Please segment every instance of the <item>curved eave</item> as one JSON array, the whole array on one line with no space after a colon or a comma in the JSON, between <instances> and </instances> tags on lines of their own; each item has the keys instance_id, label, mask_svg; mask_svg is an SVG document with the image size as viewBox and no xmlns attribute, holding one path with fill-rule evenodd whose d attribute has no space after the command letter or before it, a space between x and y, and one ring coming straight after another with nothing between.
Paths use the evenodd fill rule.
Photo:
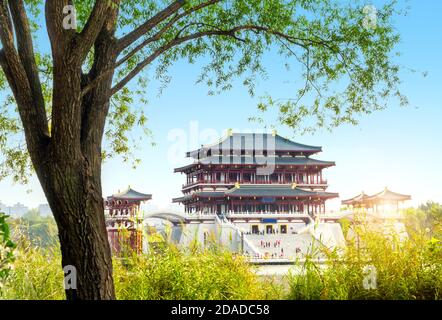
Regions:
<instances>
[{"instance_id":1,"label":"curved eave","mask_svg":"<svg viewBox=\"0 0 442 320\"><path fill-rule=\"evenodd\" d=\"M147 194L145 195L136 197L128 196L121 196L115 195L111 196L106 199L108 201L122 200L126 201L147 201L152 199L152 195L151 194Z\"/></svg>"},{"instance_id":2,"label":"curved eave","mask_svg":"<svg viewBox=\"0 0 442 320\"><path fill-rule=\"evenodd\" d=\"M182 196L184 197L173 198L172 201L173 203L182 202L194 199L201 198L222 198L224 197L224 193L222 192L198 192L190 195Z\"/></svg>"},{"instance_id":3,"label":"curved eave","mask_svg":"<svg viewBox=\"0 0 442 320\"><path fill-rule=\"evenodd\" d=\"M305 166L310 167L317 167L322 169L332 167L337 164L333 161L325 161L313 159L308 159L306 163L299 162L297 163L293 162L293 163L288 162L286 163L277 163L277 161L274 163L263 163L265 164L257 163L236 163L233 161L230 163L222 163L204 162L204 159L200 160L200 161L181 167L174 169L174 173L183 172L187 170L191 169L199 165L207 167L208 166L226 166L249 167L259 167L266 166L270 164L275 165L279 167L290 167L288 166L297 167L301 167ZM308 160L312 160L309 164Z\"/></svg>"},{"instance_id":4,"label":"curved eave","mask_svg":"<svg viewBox=\"0 0 442 320\"><path fill-rule=\"evenodd\" d=\"M152 195L139 192L133 189L129 186L129 188L122 192L117 193L112 195L112 196L107 197L107 200L121 200L142 201L146 201L152 199Z\"/></svg>"},{"instance_id":5,"label":"curved eave","mask_svg":"<svg viewBox=\"0 0 442 320\"><path fill-rule=\"evenodd\" d=\"M274 150L275 154L288 153L298 153L304 155L312 155L317 153L322 152L322 147L318 147L320 148L316 150L306 149L298 149L294 150L286 149L280 149ZM198 155L202 153L207 155L207 151L212 150L216 150L212 148L202 148L195 150L187 152L186 153L186 157L189 158L200 159ZM262 151L264 150L256 149L245 149L243 150L249 152L258 151ZM223 150L240 150L238 149L215 149L220 151L221 155Z\"/></svg>"},{"instance_id":6,"label":"curved eave","mask_svg":"<svg viewBox=\"0 0 442 320\"><path fill-rule=\"evenodd\" d=\"M411 196L397 193L391 191L385 188L385 190L370 196L363 193L353 198L341 201L342 205L358 205L366 203L375 203L381 201L399 202L411 200Z\"/></svg>"},{"instance_id":7,"label":"curved eave","mask_svg":"<svg viewBox=\"0 0 442 320\"><path fill-rule=\"evenodd\" d=\"M330 199L339 197L339 193L329 193L325 194L321 194L301 195L250 195L226 195L227 197L234 198L255 198L253 197L260 198L265 198L267 197L272 198L276 198L297 199L309 199L313 200L316 198L326 199Z\"/></svg>"},{"instance_id":8,"label":"curved eave","mask_svg":"<svg viewBox=\"0 0 442 320\"><path fill-rule=\"evenodd\" d=\"M231 194L236 190L232 190L227 192L223 194L221 193L217 195L213 194L194 193L194 194L172 199L172 202L175 203L184 202L196 199L206 199L210 198L214 199L227 198L272 198L298 199L316 200L314 198L326 199L330 199L339 197L339 193L322 192L318 192L301 190L301 194L286 195L288 194L281 195L275 194L261 194L257 193L255 194L251 193L247 194Z\"/></svg>"},{"instance_id":9,"label":"curved eave","mask_svg":"<svg viewBox=\"0 0 442 320\"><path fill-rule=\"evenodd\" d=\"M243 150L247 151L260 150L258 151L272 150L278 153L301 153L306 155L316 154L314 153L322 152L322 147L303 144L299 143L283 137L277 134L261 133L231 133L223 137L213 144L202 145L199 149L186 152L186 157L192 157L198 159L200 154L210 150L228 151L233 150ZM270 149L268 142L270 138L274 143L270 143Z\"/></svg>"},{"instance_id":10,"label":"curved eave","mask_svg":"<svg viewBox=\"0 0 442 320\"><path fill-rule=\"evenodd\" d=\"M199 164L197 163L193 163L182 167L179 167L174 169L174 173L183 172L194 167L195 166Z\"/></svg>"},{"instance_id":11,"label":"curved eave","mask_svg":"<svg viewBox=\"0 0 442 320\"><path fill-rule=\"evenodd\" d=\"M411 196L407 195L400 195L395 196L373 196L369 198L368 198L365 200L371 202L382 201L393 201L391 202L400 201L406 201L411 200Z\"/></svg>"},{"instance_id":12,"label":"curved eave","mask_svg":"<svg viewBox=\"0 0 442 320\"><path fill-rule=\"evenodd\" d=\"M172 201L172 203L178 203L186 201L192 199L192 197L190 196L185 196L183 197L173 198Z\"/></svg>"},{"instance_id":13,"label":"curved eave","mask_svg":"<svg viewBox=\"0 0 442 320\"><path fill-rule=\"evenodd\" d=\"M261 198L270 197L283 198L281 197L288 198L334 198L339 196L338 193L305 190L300 188L283 187L277 185L273 186L261 185L258 186L255 185L251 186L247 186L236 188L226 191L226 195L230 197L241 197L248 198L252 197Z\"/></svg>"},{"instance_id":14,"label":"curved eave","mask_svg":"<svg viewBox=\"0 0 442 320\"><path fill-rule=\"evenodd\" d=\"M128 197L129 198L123 197L117 197L111 196L113 197L108 198L108 201L117 200L140 201L144 201L151 200L152 198L152 196L150 194L149 196L136 198Z\"/></svg>"}]
</instances>

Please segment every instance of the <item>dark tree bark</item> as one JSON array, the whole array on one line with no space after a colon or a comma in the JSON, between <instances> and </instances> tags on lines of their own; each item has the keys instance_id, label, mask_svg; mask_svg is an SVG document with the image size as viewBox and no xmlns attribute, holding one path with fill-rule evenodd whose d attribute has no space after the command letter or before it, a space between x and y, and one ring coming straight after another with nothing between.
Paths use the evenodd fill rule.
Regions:
<instances>
[{"instance_id":1,"label":"dark tree bark","mask_svg":"<svg viewBox=\"0 0 442 320\"><path fill-rule=\"evenodd\" d=\"M62 252L62 264L75 266L77 273L78 291L67 290L67 298L92 299L115 299L115 293L113 284L111 251L106 232L101 182L101 146L105 122L108 111L113 72L109 73L91 90L87 94L83 94L83 87L104 70L111 68L116 59L114 32L117 11L107 8L105 4L97 2L90 20L82 33L66 43L66 47L61 46L60 55L54 55L54 64L53 123L57 124L52 131L52 140L50 152L51 162L47 176L40 182L48 184L49 202L60 230L59 235ZM95 46L94 63L91 70L87 75L83 75L81 69L83 61L91 46ZM48 21L48 29L52 38L53 52L57 52L59 37L56 33L59 29ZM61 12L47 4L47 20ZM60 21L60 17L56 17L53 21Z\"/></svg>"},{"instance_id":2,"label":"dark tree bark","mask_svg":"<svg viewBox=\"0 0 442 320\"><path fill-rule=\"evenodd\" d=\"M67 299L115 299L115 293L113 284L111 251L106 232L101 182L101 145L105 122L108 111L113 72L107 73L87 94L83 94L83 88L97 75L114 65L116 55L114 33L117 10L105 1L97 1L89 20L82 33L78 34L73 30L66 30L62 28L63 8L69 1L50 0L46 1L46 12L47 26L52 48L53 66L52 130L50 135L46 117L44 101L33 50L31 32L22 0L0 0L0 36L3 47L0 52L0 64L8 80L16 100L24 128L28 150L34 167L57 223L62 254L62 266L75 266L77 279L77 290L66 290ZM96 52L92 70L86 76L82 72L81 65L93 45ZM14 31L17 42L17 48L14 42Z\"/></svg>"}]
</instances>

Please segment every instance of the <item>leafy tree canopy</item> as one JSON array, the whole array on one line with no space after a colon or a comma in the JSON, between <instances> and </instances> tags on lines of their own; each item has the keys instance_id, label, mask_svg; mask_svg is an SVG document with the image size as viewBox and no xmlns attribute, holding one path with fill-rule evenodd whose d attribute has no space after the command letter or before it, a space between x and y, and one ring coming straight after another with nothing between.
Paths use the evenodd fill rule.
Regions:
<instances>
[{"instance_id":1,"label":"leafy tree canopy","mask_svg":"<svg viewBox=\"0 0 442 320\"><path fill-rule=\"evenodd\" d=\"M300 131L309 131L322 127L330 129L342 123L356 124L359 116L384 108L395 97L403 104L408 103L399 90L399 67L394 60L397 54L394 50L400 38L393 26L393 18L399 14L396 1L389 1L375 9L363 2L323 0L189 0L185 1L121 0L117 21L118 56L112 90L111 108L105 129L106 145L103 157L118 153L129 159L132 142L127 135L135 126L142 126L148 135L143 107L148 97L142 94L149 83L145 74L139 74L146 66L154 65L156 78L165 86L171 79L167 69L177 61L185 58L190 64L200 60L207 62L196 81L208 85L209 95L231 89L234 78L240 78L250 95L254 96L257 80L266 78L266 69L262 62L263 55L270 50L276 50L288 64L298 66L304 83L294 91L291 97L263 97L257 108L263 112L277 110L280 123ZM11 174L16 181L25 182L32 168L25 146L22 127L15 104L2 70L0 68L0 90L4 91L0 114L0 151L3 155L0 170L0 178ZM41 43L35 50L50 132L52 115L52 56ZM42 39L41 32L45 30L43 0L26 0L25 4L35 39ZM93 14L98 2L91 0L70 1L76 8L78 33L86 29L88 20ZM86 77L94 64L95 54L93 45L83 62L83 72ZM84 90L89 91L101 79L99 74ZM109 6L119 6L117 0L102 1ZM251 116L255 120L262 121L262 116ZM131 80L138 81L129 87Z\"/></svg>"}]
</instances>

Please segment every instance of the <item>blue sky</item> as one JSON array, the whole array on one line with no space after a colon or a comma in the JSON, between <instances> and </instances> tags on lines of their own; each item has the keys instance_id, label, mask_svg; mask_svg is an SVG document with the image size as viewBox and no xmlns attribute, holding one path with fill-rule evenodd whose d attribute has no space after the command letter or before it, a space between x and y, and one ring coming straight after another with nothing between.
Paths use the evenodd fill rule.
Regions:
<instances>
[{"instance_id":1,"label":"blue sky","mask_svg":"<svg viewBox=\"0 0 442 320\"><path fill-rule=\"evenodd\" d=\"M325 175L330 184L329 190L340 193L341 199L351 197L363 190L368 193L380 191L386 186L395 191L413 195L412 206L427 200L442 201L442 122L442 20L440 16L442 9L442 1L431 0L419 1L409 1L409 15L396 19L396 25L402 36L402 41L398 49L403 53L398 62L403 66L422 71L428 71L428 77L404 69L401 75L403 81L402 89L410 101L410 105L404 108L393 102L388 109L362 118L359 126L342 126L332 132L320 131L312 135L296 136L287 128L277 126L278 133L302 143L323 146L323 152L315 158L335 161L337 166L325 170ZM255 123L248 122L248 118L256 113L256 106L259 96L268 93L283 97L289 97L299 76L298 70L285 71L281 60L270 54L264 60L269 75L268 79L259 81L256 98L251 98L242 86L235 86L232 90L217 96L207 96L207 87L194 84L199 72L197 66L179 62L169 71L173 81L158 98L156 85L149 88L146 94L150 101L145 113L149 118L148 128L153 130L155 146L151 146L149 138L136 153L143 161L135 171L118 157L105 163L103 169L103 185L104 195L109 195L130 185L136 190L153 194L153 205L163 208L169 206L171 198L179 195L184 176L173 172L173 168L190 162L184 156L184 150L196 148L203 143L210 143L215 135L221 135L229 128L241 131L266 130ZM0 182L0 201L7 204L21 202L31 207L47 201L36 179L32 178L28 186L13 184L9 178ZM178 133L186 139L178 142L172 138ZM337 209L338 201L330 202L329 208Z\"/></svg>"}]
</instances>

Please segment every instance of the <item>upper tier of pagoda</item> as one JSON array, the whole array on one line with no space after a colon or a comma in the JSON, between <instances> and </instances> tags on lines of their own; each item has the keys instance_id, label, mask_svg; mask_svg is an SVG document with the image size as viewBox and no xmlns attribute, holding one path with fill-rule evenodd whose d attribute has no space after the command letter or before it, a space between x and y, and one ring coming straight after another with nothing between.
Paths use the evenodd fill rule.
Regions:
<instances>
[{"instance_id":1,"label":"upper tier of pagoda","mask_svg":"<svg viewBox=\"0 0 442 320\"><path fill-rule=\"evenodd\" d=\"M226 137L213 144L207 145L203 145L197 150L191 151L186 153L186 157L192 157L196 159L202 159L214 155L267 155L274 154L278 155L307 156L323 151L321 147L302 144L292 141L280 136L275 132L271 134L267 133L234 133L229 131Z\"/></svg>"},{"instance_id":2,"label":"upper tier of pagoda","mask_svg":"<svg viewBox=\"0 0 442 320\"><path fill-rule=\"evenodd\" d=\"M251 167L271 165L285 167L289 166L291 167L321 169L334 166L336 162L330 161L323 161L310 158L311 155L322 151L322 147L311 146L294 142L280 136L275 133L271 134L266 133L262 134L250 133L230 133L216 144L204 145L199 149L186 153L187 157L195 158L193 163L182 167L176 168L173 172L190 172L201 167L214 166L228 166L235 165L235 167Z\"/></svg>"}]
</instances>

